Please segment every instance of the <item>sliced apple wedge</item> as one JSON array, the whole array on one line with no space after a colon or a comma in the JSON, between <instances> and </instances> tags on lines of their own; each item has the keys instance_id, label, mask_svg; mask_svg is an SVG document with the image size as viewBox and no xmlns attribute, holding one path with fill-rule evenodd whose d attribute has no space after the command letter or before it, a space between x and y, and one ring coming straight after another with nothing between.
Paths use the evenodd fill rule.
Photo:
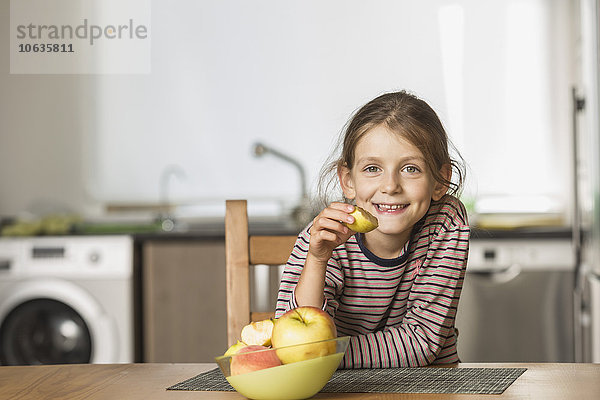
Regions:
<instances>
[{"instance_id":1,"label":"sliced apple wedge","mask_svg":"<svg viewBox=\"0 0 600 400\"><path fill-rule=\"evenodd\" d=\"M354 231L362 233L366 233L371 231L378 227L378 222L377 218L361 207L355 206L355 210L349 214L354 217L355 222L351 224L345 223L346 226Z\"/></svg>"},{"instance_id":2,"label":"sliced apple wedge","mask_svg":"<svg viewBox=\"0 0 600 400\"><path fill-rule=\"evenodd\" d=\"M274 324L272 319L268 319L260 321L252 322L244 327L241 332L241 340L248 345L271 346L271 340L272 332Z\"/></svg>"}]
</instances>

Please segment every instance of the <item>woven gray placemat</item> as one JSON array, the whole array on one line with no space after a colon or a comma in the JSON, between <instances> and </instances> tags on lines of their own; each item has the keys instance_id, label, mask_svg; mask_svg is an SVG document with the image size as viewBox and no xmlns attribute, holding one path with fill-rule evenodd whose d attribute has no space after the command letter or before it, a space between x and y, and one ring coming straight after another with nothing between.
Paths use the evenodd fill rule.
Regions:
<instances>
[{"instance_id":1,"label":"woven gray placemat","mask_svg":"<svg viewBox=\"0 0 600 400\"><path fill-rule=\"evenodd\" d=\"M501 394L522 374L526 371L526 368L392 368L390 369L355 369L337 370L321 392L372 393L454 393L477 394ZM234 391L218 368L203 373L167 388L167 390L212 391Z\"/></svg>"}]
</instances>

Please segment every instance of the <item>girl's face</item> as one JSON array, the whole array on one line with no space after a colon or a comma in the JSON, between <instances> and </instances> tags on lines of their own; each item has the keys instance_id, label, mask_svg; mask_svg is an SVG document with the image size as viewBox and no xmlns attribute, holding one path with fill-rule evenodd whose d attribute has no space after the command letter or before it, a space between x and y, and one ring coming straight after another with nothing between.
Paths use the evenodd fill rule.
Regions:
<instances>
[{"instance_id":1,"label":"girl's face","mask_svg":"<svg viewBox=\"0 0 600 400\"><path fill-rule=\"evenodd\" d=\"M375 230L384 234L398 236L405 242L409 237L413 226L426 214L432 199L439 200L446 192L447 188L435 181L427 168L422 153L413 145L395 133L391 132L384 125L379 125L366 133L358 142L354 152L355 160L351 168L341 168L338 173L345 196L350 199L355 199L357 205L367 210L377 217L380 226Z\"/></svg>"}]
</instances>

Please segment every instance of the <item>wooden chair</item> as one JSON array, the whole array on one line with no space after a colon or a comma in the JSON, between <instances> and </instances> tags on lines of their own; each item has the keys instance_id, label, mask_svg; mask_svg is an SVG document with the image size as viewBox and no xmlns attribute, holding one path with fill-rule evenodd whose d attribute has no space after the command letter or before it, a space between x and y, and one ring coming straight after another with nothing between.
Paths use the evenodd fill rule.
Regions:
<instances>
[{"instance_id":1,"label":"wooden chair","mask_svg":"<svg viewBox=\"0 0 600 400\"><path fill-rule=\"evenodd\" d=\"M250 236L248 229L247 200L226 200L225 229L226 271L227 324L228 346L234 344L239 337L242 328L252 321L262 320L274 316L274 312L250 312L250 265L264 264L272 266L278 266L286 263L296 240L297 236Z\"/></svg>"}]
</instances>

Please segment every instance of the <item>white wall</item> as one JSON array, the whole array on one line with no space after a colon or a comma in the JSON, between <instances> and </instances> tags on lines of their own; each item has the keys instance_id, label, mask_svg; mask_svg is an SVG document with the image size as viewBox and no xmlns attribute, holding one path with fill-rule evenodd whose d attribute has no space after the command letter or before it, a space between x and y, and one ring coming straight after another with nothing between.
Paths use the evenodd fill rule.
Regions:
<instances>
[{"instance_id":1,"label":"white wall","mask_svg":"<svg viewBox=\"0 0 600 400\"><path fill-rule=\"evenodd\" d=\"M273 158L254 159L251 154L252 143L261 140L299 159L306 166L309 180L314 181L335 137L354 109L384 91L412 87L439 105L443 105L442 79L440 55L435 2L419 7L419 13L429 17L425 20L414 19L407 10L407 2L383 1L368 5L364 2L276 1L272 0L250 1L229 0L216 2L155 2L153 6L152 47L152 75L125 77L103 76L98 80L100 135L94 147L100 150L95 196L109 200L156 199L160 172L166 165L177 164L186 172L187 179L173 183L174 195L183 198L265 197L297 200L299 189L297 175L292 168ZM419 30L419 41L404 35ZM135 152L137 163L128 163ZM431 66L424 72L420 64Z\"/></svg>"},{"instance_id":2,"label":"white wall","mask_svg":"<svg viewBox=\"0 0 600 400\"><path fill-rule=\"evenodd\" d=\"M229 197L295 199L299 191L295 171L274 158L254 159L250 154L251 143L259 139L298 158L307 168L309 182L313 184L334 140L352 111L381 92L407 88L426 98L438 112L470 165L469 195L529 192L561 197L562 189L568 184L570 63L568 4L557 0L423 2L401 1L289 1L154 1L152 5L152 74L123 76L24 76L8 74L8 30L9 0L0 0L2 28L0 78L0 215L16 213L40 203L55 204L81 211L109 202L157 202L160 173L167 165L178 164L186 173L187 179L172 181L173 197L178 200L223 199Z\"/></svg>"},{"instance_id":3,"label":"white wall","mask_svg":"<svg viewBox=\"0 0 600 400\"><path fill-rule=\"evenodd\" d=\"M0 120L0 215L12 215L25 210L79 210L86 204L93 203L84 190L85 175L84 170L85 160L82 154L82 138L85 131L83 110L91 107L91 96L85 96L85 86L90 80L84 76L60 76L10 75L9 70L9 0L0 0Z\"/></svg>"}]
</instances>

